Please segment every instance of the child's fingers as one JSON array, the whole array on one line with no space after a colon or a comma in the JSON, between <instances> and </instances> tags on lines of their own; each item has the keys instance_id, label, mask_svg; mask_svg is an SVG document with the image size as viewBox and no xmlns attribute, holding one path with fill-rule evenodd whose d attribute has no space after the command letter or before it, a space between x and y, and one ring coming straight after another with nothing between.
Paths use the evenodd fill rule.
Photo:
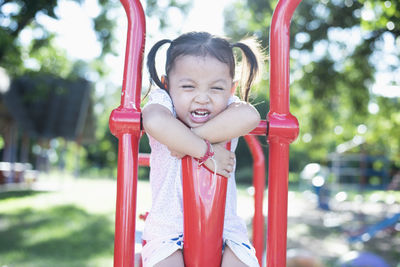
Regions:
<instances>
[{"instance_id":1,"label":"child's fingers","mask_svg":"<svg viewBox=\"0 0 400 267\"><path fill-rule=\"evenodd\" d=\"M231 173L233 170L233 166L231 165L226 165L228 166L224 169L229 173Z\"/></svg>"},{"instance_id":2,"label":"child's fingers","mask_svg":"<svg viewBox=\"0 0 400 267\"><path fill-rule=\"evenodd\" d=\"M229 166L229 169L233 170L233 168L235 164L235 160L233 159L228 159L226 162L226 166Z\"/></svg>"},{"instance_id":3,"label":"child's fingers","mask_svg":"<svg viewBox=\"0 0 400 267\"><path fill-rule=\"evenodd\" d=\"M230 172L228 172L225 170L224 169L221 173L217 173L220 175L226 177L224 178L229 178L230 176Z\"/></svg>"},{"instance_id":4,"label":"child's fingers","mask_svg":"<svg viewBox=\"0 0 400 267\"><path fill-rule=\"evenodd\" d=\"M223 166L218 166L218 169L216 170L217 174L226 177L224 178L229 178L230 176L230 174L233 170L233 166L229 165L221 165ZM212 169L214 170L215 167L214 164Z\"/></svg>"},{"instance_id":5,"label":"child's fingers","mask_svg":"<svg viewBox=\"0 0 400 267\"><path fill-rule=\"evenodd\" d=\"M226 165L221 166L221 169L217 170L217 173L227 178L229 178L231 173L232 173L234 169L234 165L230 164L226 164Z\"/></svg>"}]
</instances>

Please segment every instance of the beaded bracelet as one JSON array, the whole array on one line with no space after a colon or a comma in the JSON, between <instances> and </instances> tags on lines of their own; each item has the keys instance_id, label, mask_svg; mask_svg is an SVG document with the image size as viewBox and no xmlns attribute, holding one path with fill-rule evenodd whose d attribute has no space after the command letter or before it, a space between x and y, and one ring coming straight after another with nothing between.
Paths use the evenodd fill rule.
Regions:
<instances>
[{"instance_id":1,"label":"beaded bracelet","mask_svg":"<svg viewBox=\"0 0 400 267\"><path fill-rule=\"evenodd\" d=\"M207 146L207 150L203 157L199 158L199 166L205 163L209 158L213 159L214 154L215 154L213 150L212 146L208 140L203 140L206 142Z\"/></svg>"},{"instance_id":2,"label":"beaded bracelet","mask_svg":"<svg viewBox=\"0 0 400 267\"><path fill-rule=\"evenodd\" d=\"M203 165L208 159L211 159L214 165L213 179L215 179L217 171L217 163L215 159L214 158L214 154L215 154L213 150L212 146L208 140L203 140L206 142L207 146L207 150L203 157L202 156L199 160L199 166Z\"/></svg>"}]
</instances>

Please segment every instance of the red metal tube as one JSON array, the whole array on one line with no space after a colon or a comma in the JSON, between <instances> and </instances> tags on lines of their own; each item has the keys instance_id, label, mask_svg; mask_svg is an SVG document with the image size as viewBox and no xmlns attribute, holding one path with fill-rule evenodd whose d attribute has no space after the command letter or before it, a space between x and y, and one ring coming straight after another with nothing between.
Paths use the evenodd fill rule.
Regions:
<instances>
[{"instance_id":1,"label":"red metal tube","mask_svg":"<svg viewBox=\"0 0 400 267\"><path fill-rule=\"evenodd\" d=\"M253 158L253 185L255 190L254 199L254 206L253 229L253 245L256 251L256 256L259 262L260 266L262 266L262 259L264 248L264 223L263 206L263 202L265 186L265 159L263 151L261 146L256 136L250 135L243 136L244 137L248 145Z\"/></svg>"},{"instance_id":2,"label":"red metal tube","mask_svg":"<svg viewBox=\"0 0 400 267\"><path fill-rule=\"evenodd\" d=\"M127 14L128 24L127 40L121 100L121 105L111 113L109 123L110 130L119 140L117 189L116 212L115 234L114 247L114 266L119 267L134 267L134 261L136 204L139 138L141 134L140 129L140 98L142 77L141 75L143 54L145 39L145 18L143 10L139 0L121 0Z\"/></svg>"},{"instance_id":3,"label":"red metal tube","mask_svg":"<svg viewBox=\"0 0 400 267\"><path fill-rule=\"evenodd\" d=\"M144 153L139 153L139 166L145 166L149 167L150 165L150 154Z\"/></svg>"},{"instance_id":4,"label":"red metal tube","mask_svg":"<svg viewBox=\"0 0 400 267\"><path fill-rule=\"evenodd\" d=\"M270 110L267 116L267 120L269 124L268 133L269 150L268 221L267 267L279 267L286 266L287 219L287 213L289 150L289 144L297 138L299 129L297 119L289 113L289 85L290 65L289 61L290 57L290 20L296 8L301 0L280 0L274 12L271 25L270 38Z\"/></svg>"},{"instance_id":5,"label":"red metal tube","mask_svg":"<svg viewBox=\"0 0 400 267\"><path fill-rule=\"evenodd\" d=\"M290 56L290 22L294 12L301 0L280 0L274 12L272 19L270 31L270 106L270 110L282 114L289 114L289 86L290 66L289 62Z\"/></svg>"},{"instance_id":6,"label":"red metal tube","mask_svg":"<svg viewBox=\"0 0 400 267\"><path fill-rule=\"evenodd\" d=\"M254 130L249 133L251 135L264 135L264 136L268 135L268 125L266 120L261 120L259 124Z\"/></svg>"},{"instance_id":7,"label":"red metal tube","mask_svg":"<svg viewBox=\"0 0 400 267\"><path fill-rule=\"evenodd\" d=\"M123 82L121 101L121 105L125 108L131 108L139 110L140 108L140 101L142 81L142 71L143 57L145 42L145 15L141 4L139 0L119 0L123 5L127 15L128 23L127 42L126 47Z\"/></svg>"},{"instance_id":8,"label":"red metal tube","mask_svg":"<svg viewBox=\"0 0 400 267\"><path fill-rule=\"evenodd\" d=\"M137 136L129 134L123 134L119 140L118 167L117 189L116 212L114 251L114 266L119 267L134 267L135 230L137 183L137 169L138 164L137 159L137 150L139 143L139 139Z\"/></svg>"},{"instance_id":9,"label":"red metal tube","mask_svg":"<svg viewBox=\"0 0 400 267\"><path fill-rule=\"evenodd\" d=\"M111 132L119 138L119 150L117 196L116 228L115 239L114 266L134 266L134 242L138 155L138 149L140 134L140 96L142 59L144 47L145 31L145 22L143 10L138 0L120 0L125 8L128 18L128 31L123 86L121 98L121 106L112 112L109 123ZM268 141L270 143L269 198L268 256L267 260L268 266L280 267L286 265L287 188L289 144L298 136L298 122L289 112L289 26L291 17L295 9L301 0L280 0L274 14L271 27L270 60L271 68L270 111L267 117L269 134ZM265 134L267 130L267 122L262 122L252 134ZM221 240L221 235L214 240ZM194 255L202 255L198 253Z\"/></svg>"},{"instance_id":10,"label":"red metal tube","mask_svg":"<svg viewBox=\"0 0 400 267\"><path fill-rule=\"evenodd\" d=\"M184 259L186 267L219 267L221 263L223 239L222 240L223 231L227 185L227 178L218 175L215 179L212 173L203 166L199 166L197 161L187 155L182 160L183 208L184 206ZM230 149L230 144L229 142L226 149Z\"/></svg>"}]
</instances>

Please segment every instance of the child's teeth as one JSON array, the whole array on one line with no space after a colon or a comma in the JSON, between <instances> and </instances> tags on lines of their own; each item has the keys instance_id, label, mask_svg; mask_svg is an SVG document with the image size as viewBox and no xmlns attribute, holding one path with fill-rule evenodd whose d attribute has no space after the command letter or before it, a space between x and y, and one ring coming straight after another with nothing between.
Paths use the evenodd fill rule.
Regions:
<instances>
[{"instance_id":1,"label":"child's teeth","mask_svg":"<svg viewBox=\"0 0 400 267\"><path fill-rule=\"evenodd\" d=\"M208 112L204 112L194 111L196 112L192 112L193 116L197 117L201 117L209 115L208 114Z\"/></svg>"}]
</instances>

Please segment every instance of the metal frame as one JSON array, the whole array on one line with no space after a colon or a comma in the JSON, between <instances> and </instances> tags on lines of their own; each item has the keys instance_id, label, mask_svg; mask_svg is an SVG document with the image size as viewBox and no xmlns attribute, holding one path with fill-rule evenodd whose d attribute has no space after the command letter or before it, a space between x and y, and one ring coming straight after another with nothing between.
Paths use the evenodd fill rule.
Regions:
<instances>
[{"instance_id":1,"label":"metal frame","mask_svg":"<svg viewBox=\"0 0 400 267\"><path fill-rule=\"evenodd\" d=\"M255 177L254 182L256 194L255 200L254 232L253 243L257 250L257 258L261 264L263 249L259 249L264 244L264 218L262 214L262 204L265 181L264 158L262 151L254 135L266 135L269 145L268 223L267 248L267 267L282 267L286 265L288 171L289 153L289 144L296 139L299 131L298 120L289 112L289 47L290 19L301 0L279 0L272 19L270 39L270 110L265 120L245 138L248 143L254 159L254 169ZM134 257L137 184L137 174L139 163L148 163L148 156L139 157L139 142L141 134L140 107L141 75L145 36L145 16L139 0L121 0L128 18L128 30L121 101L121 105L112 111L109 122L110 131L119 139L117 192L114 257L114 267L134 267ZM185 265L200 266L193 262Z\"/></svg>"}]
</instances>

